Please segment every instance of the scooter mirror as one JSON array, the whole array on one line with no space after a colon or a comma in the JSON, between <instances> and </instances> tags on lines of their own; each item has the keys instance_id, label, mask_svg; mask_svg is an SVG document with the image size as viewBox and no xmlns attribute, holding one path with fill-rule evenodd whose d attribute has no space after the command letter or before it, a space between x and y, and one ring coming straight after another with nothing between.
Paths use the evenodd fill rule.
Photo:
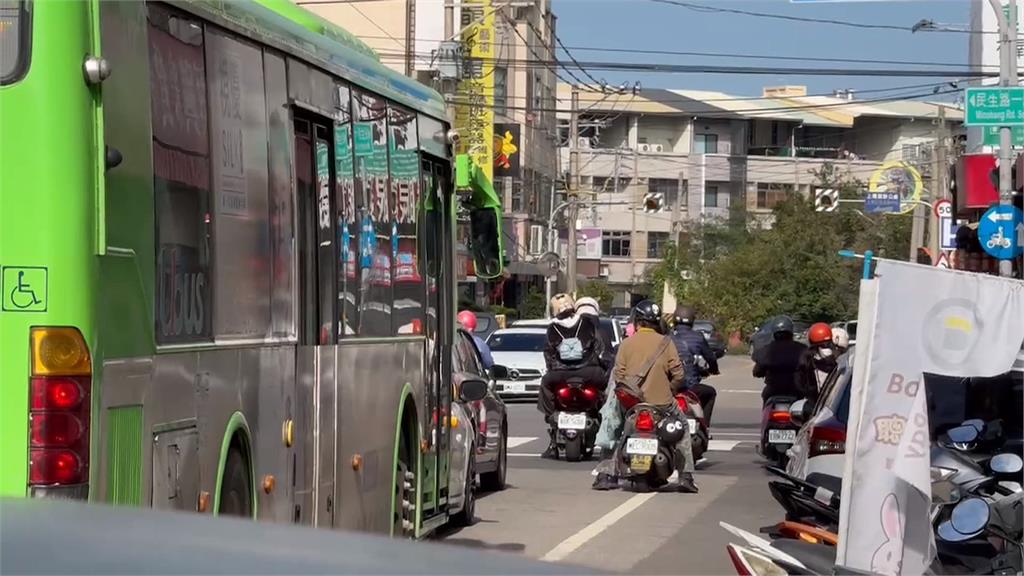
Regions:
<instances>
[{"instance_id":1,"label":"scooter mirror","mask_svg":"<svg viewBox=\"0 0 1024 576\"><path fill-rule=\"evenodd\" d=\"M978 419L969 419L962 422L961 426L970 426L975 428L979 434L985 429L986 424L984 420Z\"/></svg>"},{"instance_id":2,"label":"scooter mirror","mask_svg":"<svg viewBox=\"0 0 1024 576\"><path fill-rule=\"evenodd\" d=\"M807 402L807 399L802 399L793 403L790 407L789 414L790 412L790 419L792 423L798 426L802 426L805 420L804 413L804 408Z\"/></svg>"},{"instance_id":3,"label":"scooter mirror","mask_svg":"<svg viewBox=\"0 0 1024 576\"><path fill-rule=\"evenodd\" d=\"M969 498L956 505L951 513L950 522L954 530L959 533L969 537L975 536L984 530L989 521L990 515L989 504L980 498Z\"/></svg>"},{"instance_id":4,"label":"scooter mirror","mask_svg":"<svg viewBox=\"0 0 1024 576\"><path fill-rule=\"evenodd\" d=\"M989 464L990 469L994 472L1000 474L1016 474L1024 470L1024 460L1018 455L1010 453L1002 453L992 457Z\"/></svg>"},{"instance_id":5,"label":"scooter mirror","mask_svg":"<svg viewBox=\"0 0 1024 576\"><path fill-rule=\"evenodd\" d=\"M965 425L949 429L946 433L947 436L951 442L959 444L966 444L976 441L978 437L978 429L971 425Z\"/></svg>"},{"instance_id":6,"label":"scooter mirror","mask_svg":"<svg viewBox=\"0 0 1024 576\"><path fill-rule=\"evenodd\" d=\"M968 540L971 536L962 534L953 528L951 521L948 520L941 523L936 530L937 536L943 541L956 543Z\"/></svg>"}]
</instances>

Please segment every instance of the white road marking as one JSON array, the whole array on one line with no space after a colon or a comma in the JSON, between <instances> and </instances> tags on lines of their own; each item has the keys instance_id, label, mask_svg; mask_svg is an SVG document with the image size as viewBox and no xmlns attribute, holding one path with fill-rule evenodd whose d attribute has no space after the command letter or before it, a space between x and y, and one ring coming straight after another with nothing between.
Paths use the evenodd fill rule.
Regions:
<instances>
[{"instance_id":1,"label":"white road marking","mask_svg":"<svg viewBox=\"0 0 1024 576\"><path fill-rule=\"evenodd\" d=\"M722 390L718 390L719 393L724 393L745 394L761 394L761 390L736 389L735 389L726 389Z\"/></svg>"},{"instance_id":2,"label":"white road marking","mask_svg":"<svg viewBox=\"0 0 1024 576\"><path fill-rule=\"evenodd\" d=\"M636 494L600 518L563 541L539 559L543 561L556 562L563 560L573 552L603 532L611 526L658 494L653 492L642 494Z\"/></svg>"},{"instance_id":3,"label":"white road marking","mask_svg":"<svg viewBox=\"0 0 1024 576\"><path fill-rule=\"evenodd\" d=\"M710 440L709 442L708 451L731 451L742 441L726 440Z\"/></svg>"},{"instance_id":4,"label":"white road marking","mask_svg":"<svg viewBox=\"0 0 1024 576\"><path fill-rule=\"evenodd\" d=\"M524 445L529 443L537 439L539 437L516 437L510 436L507 440L507 446L509 449Z\"/></svg>"},{"instance_id":5,"label":"white road marking","mask_svg":"<svg viewBox=\"0 0 1024 576\"><path fill-rule=\"evenodd\" d=\"M732 432L713 432L712 436L718 436L741 437L753 437L758 438L762 435L758 433Z\"/></svg>"}]
</instances>

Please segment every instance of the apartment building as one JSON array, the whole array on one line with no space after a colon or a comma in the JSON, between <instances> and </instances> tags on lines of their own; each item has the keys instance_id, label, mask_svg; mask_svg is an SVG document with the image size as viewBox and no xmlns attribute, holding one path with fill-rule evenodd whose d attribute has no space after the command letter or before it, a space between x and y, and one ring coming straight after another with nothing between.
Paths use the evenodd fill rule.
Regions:
<instances>
[{"instance_id":1,"label":"apartment building","mask_svg":"<svg viewBox=\"0 0 1024 576\"><path fill-rule=\"evenodd\" d=\"M916 165L927 183L934 167L932 151L940 108L949 126L958 131L963 112L951 106L915 101L859 102L848 93L842 96L808 96L804 87L766 87L761 97L745 97L698 90L644 90L637 94L580 93L580 133L576 142L580 149L581 193L590 199L591 208L581 211L578 274L607 280L617 294L616 305L628 305L643 295L638 293L648 267L660 260L664 246L669 242L674 212L684 221L712 221L753 214L754 221L770 227L773 206L790 194L810 195L818 183L814 175L826 162L835 165L840 171L865 182L886 161L900 160ZM641 206L647 193L661 193L665 205L661 212L645 213ZM560 84L559 97L567 102L572 88ZM564 166L568 166L568 146L560 150ZM562 116L561 130L567 140L567 115Z\"/></svg>"}]
</instances>

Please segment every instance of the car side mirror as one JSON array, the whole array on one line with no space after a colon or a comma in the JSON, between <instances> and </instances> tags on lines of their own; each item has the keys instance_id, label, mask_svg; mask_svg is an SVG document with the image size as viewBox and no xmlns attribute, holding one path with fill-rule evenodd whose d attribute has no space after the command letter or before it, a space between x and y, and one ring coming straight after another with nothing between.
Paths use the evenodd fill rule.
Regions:
<instances>
[{"instance_id":1,"label":"car side mirror","mask_svg":"<svg viewBox=\"0 0 1024 576\"><path fill-rule=\"evenodd\" d=\"M792 423L798 426L802 426L807 419L808 415L805 413L809 411L807 407L807 399L801 399L790 405L790 419Z\"/></svg>"},{"instance_id":2,"label":"car side mirror","mask_svg":"<svg viewBox=\"0 0 1024 576\"><path fill-rule=\"evenodd\" d=\"M502 365L493 364L490 369L490 374L491 378L496 379L508 379L508 368Z\"/></svg>"},{"instance_id":3,"label":"car side mirror","mask_svg":"<svg viewBox=\"0 0 1024 576\"><path fill-rule=\"evenodd\" d=\"M473 402L481 400L486 397L488 390L488 383L482 379L465 379L461 384L459 392L459 397L462 402Z\"/></svg>"}]
</instances>

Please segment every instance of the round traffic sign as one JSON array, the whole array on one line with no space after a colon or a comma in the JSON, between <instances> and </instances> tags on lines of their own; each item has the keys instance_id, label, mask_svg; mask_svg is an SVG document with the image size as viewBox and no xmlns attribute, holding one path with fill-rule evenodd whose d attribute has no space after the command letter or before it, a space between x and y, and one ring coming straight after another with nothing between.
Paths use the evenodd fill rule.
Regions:
<instances>
[{"instance_id":1,"label":"round traffic sign","mask_svg":"<svg viewBox=\"0 0 1024 576\"><path fill-rule=\"evenodd\" d=\"M953 215L953 209L951 201L944 199L940 199L934 205L934 213L937 218L951 218Z\"/></svg>"},{"instance_id":2,"label":"round traffic sign","mask_svg":"<svg viewBox=\"0 0 1024 576\"><path fill-rule=\"evenodd\" d=\"M980 222L978 232L978 239L983 249L989 254L997 259L1004 260L1016 258L1024 248L1024 242L1021 241L1024 236L1024 216L1017 207L997 205L987 210Z\"/></svg>"}]
</instances>

